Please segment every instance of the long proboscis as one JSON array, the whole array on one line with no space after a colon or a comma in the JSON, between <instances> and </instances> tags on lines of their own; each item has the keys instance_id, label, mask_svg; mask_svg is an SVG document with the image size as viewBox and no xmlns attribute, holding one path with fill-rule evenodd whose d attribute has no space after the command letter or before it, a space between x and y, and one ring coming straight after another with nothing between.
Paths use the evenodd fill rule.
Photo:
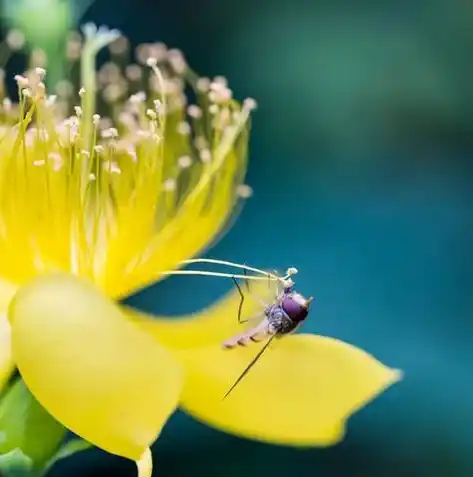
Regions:
<instances>
[{"instance_id":1,"label":"long proboscis","mask_svg":"<svg viewBox=\"0 0 473 477\"><path fill-rule=\"evenodd\" d=\"M273 334L264 345L240 375L236 381L226 393L221 400L225 400L236 387L243 379L248 373L251 369L258 361L273 341L277 336L276 334Z\"/></svg>"}]
</instances>

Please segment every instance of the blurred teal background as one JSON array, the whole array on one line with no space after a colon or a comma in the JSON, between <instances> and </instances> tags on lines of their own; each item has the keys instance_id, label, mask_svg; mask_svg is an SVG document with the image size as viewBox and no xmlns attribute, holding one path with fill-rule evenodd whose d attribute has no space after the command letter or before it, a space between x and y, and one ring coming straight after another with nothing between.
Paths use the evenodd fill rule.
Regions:
<instances>
[{"instance_id":1,"label":"blurred teal background","mask_svg":"<svg viewBox=\"0 0 473 477\"><path fill-rule=\"evenodd\" d=\"M207 255L269 268L299 267L298 288L316 298L311 319L303 331L335 336L365 349L387 364L405 370L406 378L349 421L347 440L334 448L318 450L292 450L240 440L207 428L178 412L154 448L156 475L169 477L294 476L307 477L469 477L473 476L473 1L460 0L357 0L275 0L263 2L244 0L96 0L83 19L119 28L136 44L145 41L161 41L183 50L194 68L203 75L227 75L237 97L254 96L261 105L254 117L249 178L255 192L234 228ZM230 283L210 278L191 279L172 278L130 299L131 304L149 312L180 314L209 304L230 287ZM135 476L134 464L92 450L58 464L52 476Z\"/></svg>"}]
</instances>

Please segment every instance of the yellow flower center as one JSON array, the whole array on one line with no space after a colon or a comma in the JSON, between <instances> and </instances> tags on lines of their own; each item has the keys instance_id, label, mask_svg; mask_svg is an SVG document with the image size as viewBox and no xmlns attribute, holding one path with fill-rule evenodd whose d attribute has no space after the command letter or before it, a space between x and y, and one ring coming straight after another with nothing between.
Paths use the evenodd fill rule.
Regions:
<instances>
[{"instance_id":1,"label":"yellow flower center","mask_svg":"<svg viewBox=\"0 0 473 477\"><path fill-rule=\"evenodd\" d=\"M0 275L19 284L41 273L54 270L68 271L91 280L112 297L122 297L160 277L160 272L176 267L180 261L200 251L221 228L239 195L248 193L241 181L245 173L249 114L254 105L251 99L241 105L234 101L224 79L218 77L212 81L198 77L190 70L180 52L155 45L142 46L138 51L138 61L143 64L126 64L127 42L117 32L88 26L84 30L86 42L74 35L68 48L73 68L79 59L76 51L80 49L81 87L75 97L71 84L63 81L57 85L57 96L48 96L43 81L47 71L35 66L22 76L16 76L20 98L16 106L6 97L1 111L0 158ZM107 62L97 76L95 66L96 53L109 43L114 62ZM195 104L187 105L186 83L193 88ZM102 117L96 114L96 106L109 114Z\"/></svg>"}]
</instances>

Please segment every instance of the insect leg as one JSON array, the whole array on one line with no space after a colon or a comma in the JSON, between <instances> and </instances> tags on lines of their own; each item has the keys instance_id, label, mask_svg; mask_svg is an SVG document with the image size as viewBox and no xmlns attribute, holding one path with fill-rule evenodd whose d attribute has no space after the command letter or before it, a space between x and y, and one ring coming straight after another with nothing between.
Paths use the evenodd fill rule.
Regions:
<instances>
[{"instance_id":1,"label":"insect leg","mask_svg":"<svg viewBox=\"0 0 473 477\"><path fill-rule=\"evenodd\" d=\"M238 322L241 324L245 323L248 320L242 320L241 318L241 314L244 301L245 297L237 280L235 277L231 277L240 295L240 301L238 311Z\"/></svg>"},{"instance_id":2,"label":"insect leg","mask_svg":"<svg viewBox=\"0 0 473 477\"><path fill-rule=\"evenodd\" d=\"M228 396L241 381L255 364L269 346L273 340L277 335L273 334L245 369L241 375L239 376L237 380L231 387L227 392L222 399L223 400Z\"/></svg>"},{"instance_id":3,"label":"insect leg","mask_svg":"<svg viewBox=\"0 0 473 477\"><path fill-rule=\"evenodd\" d=\"M245 285L248 292L249 293L251 293L250 288L249 280L247 279L243 280L245 281ZM247 272L246 267L244 270L243 268L243 272L245 276L246 278L247 276Z\"/></svg>"}]
</instances>

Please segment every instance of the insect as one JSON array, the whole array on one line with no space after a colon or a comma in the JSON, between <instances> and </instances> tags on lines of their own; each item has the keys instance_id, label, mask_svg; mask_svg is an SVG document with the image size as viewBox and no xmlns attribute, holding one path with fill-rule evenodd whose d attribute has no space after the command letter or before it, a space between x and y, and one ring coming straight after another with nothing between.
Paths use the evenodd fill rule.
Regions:
<instances>
[{"instance_id":1,"label":"insect","mask_svg":"<svg viewBox=\"0 0 473 477\"><path fill-rule=\"evenodd\" d=\"M240 294L240 301L238 309L238 321L242 324L258 319L260 320L258 324L230 338L223 343L224 349L231 349L241 346L245 346L253 342L268 340L247 366L224 396L223 399L227 398L229 395L248 373L261 357L275 338L280 338L295 331L303 321L307 318L313 297L306 298L294 290L294 282L290 277L297 273L297 269L293 268L288 269L286 275L282 277L274 273L269 273L256 268L225 261L210 259L188 259L182 264L208 263L222 265L243 269L243 275L195 270L179 270L168 273L172 274L205 275L231 278ZM246 320L241 319L242 310L245 296L237 279L244 280L247 290L251 295L249 281L265 279L278 282L279 286L275 298L272 303L264 303L259 297L253 296L261 302L262 310L257 316ZM256 273L263 276L248 275L248 271Z\"/></svg>"},{"instance_id":2,"label":"insect","mask_svg":"<svg viewBox=\"0 0 473 477\"><path fill-rule=\"evenodd\" d=\"M227 392L223 398L224 400L230 394L262 356L274 339L294 332L307 317L313 297L306 298L294 290L294 283L291 278L287 278L283 279L284 288L277 296L274 302L267 305L264 309L264 317L259 324L229 339L223 343L224 348L231 349L237 346L245 346L252 342L257 342L267 339L266 343L243 371L235 382ZM238 289L241 297L238 316L239 322L242 323L241 318L241 312L244 296L235 278L234 282Z\"/></svg>"}]
</instances>

